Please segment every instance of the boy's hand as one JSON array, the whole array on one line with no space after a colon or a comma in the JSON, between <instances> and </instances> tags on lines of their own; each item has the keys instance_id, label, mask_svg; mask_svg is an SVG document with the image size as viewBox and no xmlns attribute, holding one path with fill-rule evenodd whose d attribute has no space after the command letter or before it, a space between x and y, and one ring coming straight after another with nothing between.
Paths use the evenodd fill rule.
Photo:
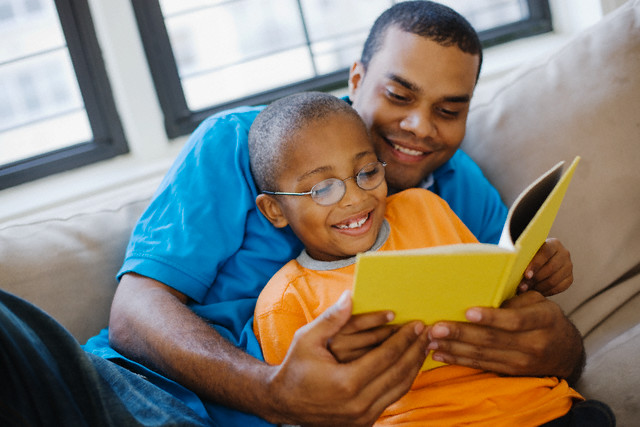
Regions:
<instances>
[{"instance_id":1,"label":"boy's hand","mask_svg":"<svg viewBox=\"0 0 640 427\"><path fill-rule=\"evenodd\" d=\"M553 238L549 238L543 244L533 258L529 265L525 270L524 277L518 288L518 292L520 293L530 290L535 290L546 296L554 295L564 291L569 288L573 281L573 267L569 252L558 239Z\"/></svg>"},{"instance_id":2,"label":"boy's hand","mask_svg":"<svg viewBox=\"0 0 640 427\"><path fill-rule=\"evenodd\" d=\"M399 329L399 325L388 325L388 323L394 319L394 314L389 311L382 311L380 312L367 313L352 316L344 327L334 336L330 339L327 346L329 350L340 363L347 363L360 357L379 345L395 332Z\"/></svg>"}]
</instances>

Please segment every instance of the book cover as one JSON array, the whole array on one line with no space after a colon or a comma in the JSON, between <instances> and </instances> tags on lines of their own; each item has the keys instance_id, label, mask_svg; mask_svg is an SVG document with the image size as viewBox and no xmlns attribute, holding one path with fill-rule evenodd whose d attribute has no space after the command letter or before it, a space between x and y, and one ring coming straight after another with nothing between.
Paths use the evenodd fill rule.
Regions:
<instances>
[{"instance_id":1,"label":"book cover","mask_svg":"<svg viewBox=\"0 0 640 427\"><path fill-rule=\"evenodd\" d=\"M579 161L577 156L566 172L562 173L564 162L558 163L528 186L516 199L509 210L499 245L477 243L442 246L407 250L368 252L357 255L353 296L354 314L382 310L392 310L396 313L395 324L419 319L429 325L441 320L465 321L465 311L472 306L487 306L498 307L505 300L515 295L525 269L547 237ZM442 365L429 357L422 369L428 369Z\"/></svg>"}]
</instances>

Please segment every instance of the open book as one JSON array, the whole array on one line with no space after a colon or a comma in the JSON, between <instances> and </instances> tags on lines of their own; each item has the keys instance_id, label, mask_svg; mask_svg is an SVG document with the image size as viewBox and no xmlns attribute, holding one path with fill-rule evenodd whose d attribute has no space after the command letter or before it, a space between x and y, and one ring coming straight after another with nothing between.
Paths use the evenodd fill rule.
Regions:
<instances>
[{"instance_id":1,"label":"open book","mask_svg":"<svg viewBox=\"0 0 640 427\"><path fill-rule=\"evenodd\" d=\"M419 319L429 325L441 320L465 321L465 311L472 306L487 306L498 307L505 300L514 296L527 266L547 237L579 160L577 156L566 172L562 174L564 162L560 162L537 179L519 195L509 210L499 245L477 243L452 245L409 250L366 252L357 256L353 297L354 314L382 310L392 310L396 313L395 324ZM441 365L429 356L422 369L428 369Z\"/></svg>"}]
</instances>

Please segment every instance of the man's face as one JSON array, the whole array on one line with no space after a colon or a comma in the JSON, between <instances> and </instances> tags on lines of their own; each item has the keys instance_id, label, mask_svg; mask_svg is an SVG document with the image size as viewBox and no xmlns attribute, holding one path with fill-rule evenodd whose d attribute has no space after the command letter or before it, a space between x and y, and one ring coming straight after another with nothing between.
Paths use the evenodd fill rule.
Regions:
<instances>
[{"instance_id":1,"label":"man's face","mask_svg":"<svg viewBox=\"0 0 640 427\"><path fill-rule=\"evenodd\" d=\"M361 63L354 64L349 80L350 96L354 106L370 130L378 157L387 163L386 174L389 187L398 190L416 186L431 173L451 158L460 145L465 133L466 120L479 66L479 56L464 53L456 46L444 47L429 39L391 27L387 31L382 47L373 57L365 71Z\"/></svg>"},{"instance_id":2,"label":"man's face","mask_svg":"<svg viewBox=\"0 0 640 427\"><path fill-rule=\"evenodd\" d=\"M345 258L370 249L374 244L384 216L387 189L384 179L378 187L371 190L362 190L354 179L345 180L346 192L340 201L330 206L320 206L309 196L274 196L288 223L304 244L310 256L317 260L330 261ZM355 176L364 166L378 160L373 147L364 128L356 118L336 114L325 120L312 124L293 137L300 141L287 155L287 167L277 181L278 191L291 192L308 192L316 183L331 178L343 179Z\"/></svg>"}]
</instances>

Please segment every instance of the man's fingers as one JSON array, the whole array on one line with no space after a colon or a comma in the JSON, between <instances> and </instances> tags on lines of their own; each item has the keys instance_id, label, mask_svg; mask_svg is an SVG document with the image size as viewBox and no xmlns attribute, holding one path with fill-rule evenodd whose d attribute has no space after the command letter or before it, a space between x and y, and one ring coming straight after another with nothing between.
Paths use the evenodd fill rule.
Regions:
<instances>
[{"instance_id":1,"label":"man's fingers","mask_svg":"<svg viewBox=\"0 0 640 427\"><path fill-rule=\"evenodd\" d=\"M553 320L557 318L558 311L561 311L559 307L547 300L538 292L534 291L530 291L507 300L500 308L475 307L467 310L466 316L469 321L475 324L489 326L496 329L507 331L524 331L533 330L549 326ZM546 306L548 303L554 305L554 310ZM457 324L456 331L460 329L461 324Z\"/></svg>"}]
</instances>

